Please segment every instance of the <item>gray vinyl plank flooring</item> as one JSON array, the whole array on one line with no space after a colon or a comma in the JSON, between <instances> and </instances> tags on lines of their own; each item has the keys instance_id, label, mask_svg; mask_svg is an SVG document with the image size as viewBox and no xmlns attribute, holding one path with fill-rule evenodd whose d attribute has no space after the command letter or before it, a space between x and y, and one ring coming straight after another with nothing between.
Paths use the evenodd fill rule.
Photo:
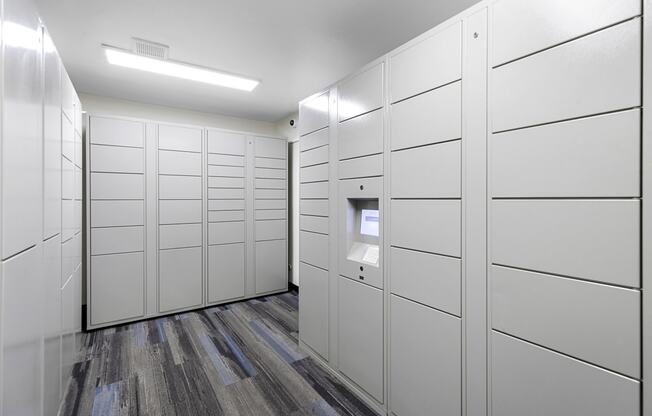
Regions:
<instances>
[{"instance_id":1,"label":"gray vinyl plank flooring","mask_svg":"<svg viewBox=\"0 0 652 416\"><path fill-rule=\"evenodd\" d=\"M295 291L281 294L85 333L81 336L82 348L73 370L73 377L64 395L60 415L118 416L127 415L170 416L215 415L290 416L317 415L321 416L352 415L371 416L376 414L319 364L298 348L298 299Z\"/></svg>"}]
</instances>

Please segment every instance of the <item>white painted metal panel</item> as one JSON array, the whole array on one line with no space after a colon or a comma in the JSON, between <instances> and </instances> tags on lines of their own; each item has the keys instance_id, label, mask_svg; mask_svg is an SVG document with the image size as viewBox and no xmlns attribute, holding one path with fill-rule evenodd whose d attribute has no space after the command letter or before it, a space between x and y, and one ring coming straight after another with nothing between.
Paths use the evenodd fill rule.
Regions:
<instances>
[{"instance_id":1,"label":"white painted metal panel","mask_svg":"<svg viewBox=\"0 0 652 416\"><path fill-rule=\"evenodd\" d=\"M457 200L392 200L391 205L392 220L390 224L391 245L399 247L458 257L461 257L461 201Z\"/></svg>"},{"instance_id":2,"label":"white painted metal panel","mask_svg":"<svg viewBox=\"0 0 652 416\"><path fill-rule=\"evenodd\" d=\"M302 137L300 139L300 151L302 152L323 146L329 144L329 129L323 129L318 131ZM256 166L260 166L257 162Z\"/></svg>"},{"instance_id":3,"label":"white painted metal panel","mask_svg":"<svg viewBox=\"0 0 652 416\"><path fill-rule=\"evenodd\" d=\"M119 147L113 146L91 145L91 154L90 167L93 172L135 173L144 173L144 152L142 148Z\"/></svg>"},{"instance_id":4,"label":"white painted metal panel","mask_svg":"<svg viewBox=\"0 0 652 416\"><path fill-rule=\"evenodd\" d=\"M177 176L161 175L158 177L159 199L202 199L202 177L186 176Z\"/></svg>"},{"instance_id":5,"label":"white painted metal panel","mask_svg":"<svg viewBox=\"0 0 652 416\"><path fill-rule=\"evenodd\" d=\"M170 225L163 225L159 226L159 249L169 249L189 247L197 247L202 245L202 224L172 224Z\"/></svg>"},{"instance_id":6,"label":"white painted metal panel","mask_svg":"<svg viewBox=\"0 0 652 416\"><path fill-rule=\"evenodd\" d=\"M315 182L324 181L328 181L329 177L329 166L328 162L323 164L300 168L300 182L303 183Z\"/></svg>"},{"instance_id":7,"label":"white painted metal panel","mask_svg":"<svg viewBox=\"0 0 652 416\"><path fill-rule=\"evenodd\" d=\"M217 154L213 154L209 153L207 156L207 161L208 165L231 166L245 166L245 160L244 156L229 155Z\"/></svg>"},{"instance_id":8,"label":"white painted metal panel","mask_svg":"<svg viewBox=\"0 0 652 416\"><path fill-rule=\"evenodd\" d=\"M340 179L348 179L370 177L383 175L383 155L381 154L374 155L340 161L338 173Z\"/></svg>"},{"instance_id":9,"label":"white painted metal panel","mask_svg":"<svg viewBox=\"0 0 652 416\"><path fill-rule=\"evenodd\" d=\"M223 177L208 177L208 188L245 188L245 178Z\"/></svg>"},{"instance_id":10,"label":"white painted metal panel","mask_svg":"<svg viewBox=\"0 0 652 416\"><path fill-rule=\"evenodd\" d=\"M61 158L62 175L61 180L61 198L70 200L74 199L75 187L75 177L74 173L75 167L73 163L65 158Z\"/></svg>"},{"instance_id":11,"label":"white painted metal panel","mask_svg":"<svg viewBox=\"0 0 652 416\"><path fill-rule=\"evenodd\" d=\"M77 242L71 237L67 240L62 242L61 255L62 255L61 268L61 287L68 279L73 273L77 265L76 258L78 257L77 248Z\"/></svg>"},{"instance_id":12,"label":"white painted metal panel","mask_svg":"<svg viewBox=\"0 0 652 416\"><path fill-rule=\"evenodd\" d=\"M91 201L91 227L129 226L144 225L144 205L143 201L110 201Z\"/></svg>"},{"instance_id":13,"label":"white painted metal panel","mask_svg":"<svg viewBox=\"0 0 652 416\"><path fill-rule=\"evenodd\" d=\"M144 250L144 226L136 226L134 227L121 227L95 228L91 229L90 243L91 255L99 255L123 253L140 251Z\"/></svg>"},{"instance_id":14,"label":"white painted metal panel","mask_svg":"<svg viewBox=\"0 0 652 416\"><path fill-rule=\"evenodd\" d=\"M494 197L635 197L640 195L640 110L617 113L495 134L492 137L491 173L492 191Z\"/></svg>"},{"instance_id":15,"label":"white painted metal panel","mask_svg":"<svg viewBox=\"0 0 652 416\"><path fill-rule=\"evenodd\" d=\"M245 200L208 200L208 209L211 210L221 211L224 210L245 210Z\"/></svg>"},{"instance_id":16,"label":"white painted metal panel","mask_svg":"<svg viewBox=\"0 0 652 416\"><path fill-rule=\"evenodd\" d=\"M397 415L460 415L462 404L462 336L460 319L399 297L391 296L390 317L390 382L390 400L392 412Z\"/></svg>"},{"instance_id":17,"label":"white painted metal panel","mask_svg":"<svg viewBox=\"0 0 652 416\"><path fill-rule=\"evenodd\" d=\"M396 198L461 198L462 168L462 143L460 139L452 142L442 143L413 149L403 150L391 153L391 197Z\"/></svg>"},{"instance_id":18,"label":"white painted metal panel","mask_svg":"<svg viewBox=\"0 0 652 416\"><path fill-rule=\"evenodd\" d=\"M320 200L301 200L299 205L300 215L307 215L322 216L327 217L329 209L328 204L329 201L325 199Z\"/></svg>"},{"instance_id":19,"label":"white painted metal panel","mask_svg":"<svg viewBox=\"0 0 652 416\"><path fill-rule=\"evenodd\" d=\"M62 113L61 117L62 125L61 124L62 132L62 147L61 149L62 155L72 162L74 162L75 156L75 134L74 130L73 123L69 120Z\"/></svg>"},{"instance_id":20,"label":"white painted metal panel","mask_svg":"<svg viewBox=\"0 0 652 416\"><path fill-rule=\"evenodd\" d=\"M257 178L254 180L256 189L287 189L287 180L283 179L275 179Z\"/></svg>"},{"instance_id":21,"label":"white painted metal panel","mask_svg":"<svg viewBox=\"0 0 652 416\"><path fill-rule=\"evenodd\" d=\"M217 153L243 156L245 154L246 138L244 135L235 133L218 131L208 129L208 153Z\"/></svg>"},{"instance_id":22,"label":"white painted metal panel","mask_svg":"<svg viewBox=\"0 0 652 416\"><path fill-rule=\"evenodd\" d=\"M201 153L202 149L202 130L198 128L193 128L178 126L159 124L158 127L158 148L160 149L193 152L197 152Z\"/></svg>"},{"instance_id":23,"label":"white painted metal panel","mask_svg":"<svg viewBox=\"0 0 652 416\"><path fill-rule=\"evenodd\" d=\"M390 57L390 102L395 102L459 79L462 75L462 22L456 22L448 27Z\"/></svg>"},{"instance_id":24,"label":"white painted metal panel","mask_svg":"<svg viewBox=\"0 0 652 416\"><path fill-rule=\"evenodd\" d=\"M344 277L339 277L338 286L338 297L339 317L338 322L339 370L377 400L383 402L384 375L383 306L383 291Z\"/></svg>"},{"instance_id":25,"label":"white painted metal panel","mask_svg":"<svg viewBox=\"0 0 652 416\"><path fill-rule=\"evenodd\" d=\"M640 383L636 381L516 339L497 333L492 334L492 386L491 391L492 414L504 416L538 415L573 416L638 416L640 412Z\"/></svg>"},{"instance_id":26,"label":"white painted metal panel","mask_svg":"<svg viewBox=\"0 0 652 416\"><path fill-rule=\"evenodd\" d=\"M62 180L61 152L62 148L61 121L61 69L60 60L55 50L44 47L43 62L44 87L43 94L43 203L43 238L50 238L61 231L61 202ZM46 387L45 396L46 410L51 410L54 405L51 387ZM44 29L45 44L52 44L52 39ZM48 344L48 340L46 340L46 355Z\"/></svg>"},{"instance_id":27,"label":"white painted metal panel","mask_svg":"<svg viewBox=\"0 0 652 416\"><path fill-rule=\"evenodd\" d=\"M329 162L329 146L323 146L318 148L313 149L300 153L300 168L316 165ZM256 177L260 177L259 172L264 173L262 169L256 169ZM278 172L285 172L283 171L273 171L269 173L275 174Z\"/></svg>"},{"instance_id":28,"label":"white painted metal panel","mask_svg":"<svg viewBox=\"0 0 652 416\"><path fill-rule=\"evenodd\" d=\"M83 163L83 159L84 157L82 147L82 138L81 134L76 131L75 130L74 139L74 161L75 165L81 168Z\"/></svg>"},{"instance_id":29,"label":"white painted metal panel","mask_svg":"<svg viewBox=\"0 0 652 416\"><path fill-rule=\"evenodd\" d=\"M255 220L265 220L282 219L286 219L287 215L287 211L284 209L267 209L263 210L255 210Z\"/></svg>"},{"instance_id":30,"label":"white painted metal panel","mask_svg":"<svg viewBox=\"0 0 652 416\"><path fill-rule=\"evenodd\" d=\"M208 188L208 199L245 199L245 189L235 189L213 188Z\"/></svg>"},{"instance_id":31,"label":"white painted metal panel","mask_svg":"<svg viewBox=\"0 0 652 416\"><path fill-rule=\"evenodd\" d=\"M616 23L641 14L641 2L637 0L626 0L614 2L607 0L577 0L570 2L562 0L554 0L526 2L515 0L502 0L494 3L492 9L493 47L493 57L492 64L495 66L587 34Z\"/></svg>"},{"instance_id":32,"label":"white painted metal panel","mask_svg":"<svg viewBox=\"0 0 652 416\"><path fill-rule=\"evenodd\" d=\"M90 143L97 144L101 144L117 146L144 147L144 135L145 131L144 124L140 122L122 119L91 116L90 121Z\"/></svg>"},{"instance_id":33,"label":"white painted metal panel","mask_svg":"<svg viewBox=\"0 0 652 416\"><path fill-rule=\"evenodd\" d=\"M641 101L641 19L635 19L542 52L493 70L493 87L491 97L493 131L500 131L639 106Z\"/></svg>"},{"instance_id":34,"label":"white painted metal panel","mask_svg":"<svg viewBox=\"0 0 652 416\"><path fill-rule=\"evenodd\" d=\"M366 114L346 121L339 124L338 129L338 154L340 160L380 153L383 153L383 111L379 109Z\"/></svg>"},{"instance_id":35,"label":"white painted metal panel","mask_svg":"<svg viewBox=\"0 0 652 416\"><path fill-rule=\"evenodd\" d=\"M202 200L160 200L159 203L158 220L161 225L166 224L199 223L202 221Z\"/></svg>"},{"instance_id":36,"label":"white painted metal panel","mask_svg":"<svg viewBox=\"0 0 652 416\"><path fill-rule=\"evenodd\" d=\"M140 174L96 173L90 173L90 187L91 199L144 199L144 176Z\"/></svg>"},{"instance_id":37,"label":"white painted metal panel","mask_svg":"<svg viewBox=\"0 0 652 416\"><path fill-rule=\"evenodd\" d=\"M158 173L164 175L192 175L201 176L202 172L202 155L199 153L183 152L163 150L159 150L158 157Z\"/></svg>"},{"instance_id":38,"label":"white painted metal panel","mask_svg":"<svg viewBox=\"0 0 652 416\"><path fill-rule=\"evenodd\" d=\"M287 195L286 190L274 189L255 189L255 195L256 199L278 199L285 200ZM308 185L314 185L312 184L305 184Z\"/></svg>"},{"instance_id":39,"label":"white painted metal panel","mask_svg":"<svg viewBox=\"0 0 652 416\"><path fill-rule=\"evenodd\" d=\"M159 307L161 313L198 306L202 305L202 247L197 247L193 248L185 248L159 251Z\"/></svg>"},{"instance_id":40,"label":"white painted metal panel","mask_svg":"<svg viewBox=\"0 0 652 416\"><path fill-rule=\"evenodd\" d=\"M72 237L74 233L75 229L75 201L71 200L61 200L62 208L62 240L65 241Z\"/></svg>"},{"instance_id":41,"label":"white painted metal panel","mask_svg":"<svg viewBox=\"0 0 652 416\"><path fill-rule=\"evenodd\" d=\"M261 158L255 157L254 162L255 166L259 168L282 169L284 170L287 169L287 161L281 159Z\"/></svg>"},{"instance_id":42,"label":"white painted metal panel","mask_svg":"<svg viewBox=\"0 0 652 416\"><path fill-rule=\"evenodd\" d=\"M256 168L254 173L256 178L284 179L288 178L287 177L287 170L281 169Z\"/></svg>"},{"instance_id":43,"label":"white painted metal panel","mask_svg":"<svg viewBox=\"0 0 652 416\"><path fill-rule=\"evenodd\" d=\"M55 236L43 243L43 278L42 282L43 292L42 319L44 365L43 372L44 404L43 415L56 415L59 409L61 384L61 344L62 320L61 275L62 249L60 236ZM57 111L60 117L60 96ZM57 155L60 157L60 147Z\"/></svg>"},{"instance_id":44,"label":"white painted metal panel","mask_svg":"<svg viewBox=\"0 0 652 416\"><path fill-rule=\"evenodd\" d=\"M462 270L461 260L454 258L392 247L390 251L391 258L390 269L391 292L400 296L457 316L461 316L462 282L461 276Z\"/></svg>"},{"instance_id":45,"label":"white painted metal panel","mask_svg":"<svg viewBox=\"0 0 652 416\"><path fill-rule=\"evenodd\" d=\"M254 145L254 153L255 157L260 157L282 159L286 159L288 145L287 140L283 139L272 138L262 137L256 137Z\"/></svg>"},{"instance_id":46,"label":"white painted metal panel","mask_svg":"<svg viewBox=\"0 0 652 416\"><path fill-rule=\"evenodd\" d=\"M493 204L492 217L492 260L494 264L504 265L632 287L640 287L640 203L635 200L495 200Z\"/></svg>"},{"instance_id":47,"label":"white painted metal panel","mask_svg":"<svg viewBox=\"0 0 652 416\"><path fill-rule=\"evenodd\" d=\"M256 241L260 241L281 239L285 239L287 234L287 224L286 220L260 220L255 222L255 233Z\"/></svg>"},{"instance_id":48,"label":"white painted metal panel","mask_svg":"<svg viewBox=\"0 0 652 416\"><path fill-rule=\"evenodd\" d=\"M300 231L300 261L304 262L323 269L328 269L328 258L329 248L327 235L320 234L303 231Z\"/></svg>"},{"instance_id":49,"label":"white painted metal panel","mask_svg":"<svg viewBox=\"0 0 652 416\"><path fill-rule=\"evenodd\" d=\"M329 324L328 319L329 314L328 277L328 271L320 269L300 261L300 268L299 273L301 277L301 294L299 297L299 308L301 312L299 318L299 329L300 339L320 355L324 358L328 359L329 355L328 342Z\"/></svg>"},{"instance_id":50,"label":"white painted metal panel","mask_svg":"<svg viewBox=\"0 0 652 416\"><path fill-rule=\"evenodd\" d=\"M306 199L313 199L328 198L329 194L329 182L325 180L325 182L305 183L300 184L300 197ZM257 191L257 198L260 194L260 191ZM284 198L284 194L282 197Z\"/></svg>"},{"instance_id":51,"label":"white painted metal panel","mask_svg":"<svg viewBox=\"0 0 652 416\"><path fill-rule=\"evenodd\" d=\"M83 198L83 172L81 168L75 165L74 170L74 179L75 183L74 188L74 198L81 201Z\"/></svg>"},{"instance_id":52,"label":"white painted metal panel","mask_svg":"<svg viewBox=\"0 0 652 416\"><path fill-rule=\"evenodd\" d=\"M327 217L321 217L305 215L300 215L300 229L307 231L324 234L328 234L329 230L329 221Z\"/></svg>"},{"instance_id":53,"label":"white painted metal panel","mask_svg":"<svg viewBox=\"0 0 652 416\"><path fill-rule=\"evenodd\" d=\"M390 115L391 120L390 127L390 146L392 150L396 150L462 138L462 121L461 82L457 82L392 105Z\"/></svg>"},{"instance_id":54,"label":"white painted metal panel","mask_svg":"<svg viewBox=\"0 0 652 416\"><path fill-rule=\"evenodd\" d=\"M208 245L223 244L241 243L245 242L245 222L222 222L220 223L209 223L208 228Z\"/></svg>"},{"instance_id":55,"label":"white painted metal panel","mask_svg":"<svg viewBox=\"0 0 652 416\"><path fill-rule=\"evenodd\" d=\"M208 222L222 222L241 221L245 221L245 211L241 210L236 210L232 211L208 211Z\"/></svg>"},{"instance_id":56,"label":"white painted metal panel","mask_svg":"<svg viewBox=\"0 0 652 416\"><path fill-rule=\"evenodd\" d=\"M641 353L640 348L640 307L640 291L615 287L502 267L493 266L491 274L492 324L493 328L531 342L586 361L634 378L640 378Z\"/></svg>"},{"instance_id":57,"label":"white painted metal panel","mask_svg":"<svg viewBox=\"0 0 652 416\"><path fill-rule=\"evenodd\" d=\"M217 166L209 165L207 169L209 177L210 176L235 177L239 177L241 178L245 176L245 171L243 167L225 166Z\"/></svg>"},{"instance_id":58,"label":"white painted metal panel","mask_svg":"<svg viewBox=\"0 0 652 416\"><path fill-rule=\"evenodd\" d=\"M271 209L275 210L282 209L286 209L287 200L259 200L254 200L254 206L256 210L266 210Z\"/></svg>"},{"instance_id":59,"label":"white painted metal panel","mask_svg":"<svg viewBox=\"0 0 652 416\"><path fill-rule=\"evenodd\" d=\"M136 253L120 254L91 257L91 268L90 283L91 287L90 310L92 324L96 325L143 316L144 312L144 253Z\"/></svg>"},{"instance_id":60,"label":"white painted metal panel","mask_svg":"<svg viewBox=\"0 0 652 416\"><path fill-rule=\"evenodd\" d=\"M255 259L256 267L255 271L256 275L256 293L258 294L287 289L288 281L287 274L288 270L287 253L287 241L283 240L277 240L275 241L259 241L255 243L256 254Z\"/></svg>"},{"instance_id":61,"label":"white painted metal panel","mask_svg":"<svg viewBox=\"0 0 652 416\"><path fill-rule=\"evenodd\" d=\"M340 84L338 88L339 97L338 102L338 107L339 121L344 121L379 108L383 107L383 78L384 64L380 63L356 75Z\"/></svg>"},{"instance_id":62,"label":"white painted metal panel","mask_svg":"<svg viewBox=\"0 0 652 416\"><path fill-rule=\"evenodd\" d=\"M245 295L245 243L239 243L208 247L208 302L220 302L240 298Z\"/></svg>"},{"instance_id":63,"label":"white painted metal panel","mask_svg":"<svg viewBox=\"0 0 652 416\"><path fill-rule=\"evenodd\" d=\"M299 105L300 116L299 129L299 134L302 136L328 126L329 120L329 93L328 91L306 100Z\"/></svg>"}]
</instances>

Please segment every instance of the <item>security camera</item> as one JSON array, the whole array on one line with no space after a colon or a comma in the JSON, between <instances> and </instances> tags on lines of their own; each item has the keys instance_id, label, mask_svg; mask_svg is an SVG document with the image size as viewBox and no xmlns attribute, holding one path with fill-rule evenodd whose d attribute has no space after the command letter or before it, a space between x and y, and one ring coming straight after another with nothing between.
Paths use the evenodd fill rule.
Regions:
<instances>
[{"instance_id":1,"label":"security camera","mask_svg":"<svg viewBox=\"0 0 652 416\"><path fill-rule=\"evenodd\" d=\"M289 125L292 127L296 126L295 125L295 121L296 120L292 119L289 121Z\"/></svg>"}]
</instances>

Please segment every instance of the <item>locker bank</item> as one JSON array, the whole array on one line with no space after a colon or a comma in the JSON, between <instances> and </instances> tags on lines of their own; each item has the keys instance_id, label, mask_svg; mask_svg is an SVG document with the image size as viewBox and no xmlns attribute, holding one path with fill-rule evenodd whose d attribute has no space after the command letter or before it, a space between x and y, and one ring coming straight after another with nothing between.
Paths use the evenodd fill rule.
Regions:
<instances>
[{"instance_id":1,"label":"locker bank","mask_svg":"<svg viewBox=\"0 0 652 416\"><path fill-rule=\"evenodd\" d=\"M652 115L647 107L652 97L652 0L547 0L259 1L0 0L0 416L244 415L261 416L652 416L652 202Z\"/></svg>"}]
</instances>

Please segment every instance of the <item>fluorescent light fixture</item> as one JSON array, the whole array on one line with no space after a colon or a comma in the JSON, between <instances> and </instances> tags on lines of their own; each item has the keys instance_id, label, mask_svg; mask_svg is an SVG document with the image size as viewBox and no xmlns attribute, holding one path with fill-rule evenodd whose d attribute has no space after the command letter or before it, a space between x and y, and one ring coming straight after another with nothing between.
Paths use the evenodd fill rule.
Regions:
<instances>
[{"instance_id":1,"label":"fluorescent light fixture","mask_svg":"<svg viewBox=\"0 0 652 416\"><path fill-rule=\"evenodd\" d=\"M259 81L183 63L174 61L157 59L139 55L127 51L105 46L105 50L107 61L111 64L158 74L226 87L251 92L259 83Z\"/></svg>"}]
</instances>

